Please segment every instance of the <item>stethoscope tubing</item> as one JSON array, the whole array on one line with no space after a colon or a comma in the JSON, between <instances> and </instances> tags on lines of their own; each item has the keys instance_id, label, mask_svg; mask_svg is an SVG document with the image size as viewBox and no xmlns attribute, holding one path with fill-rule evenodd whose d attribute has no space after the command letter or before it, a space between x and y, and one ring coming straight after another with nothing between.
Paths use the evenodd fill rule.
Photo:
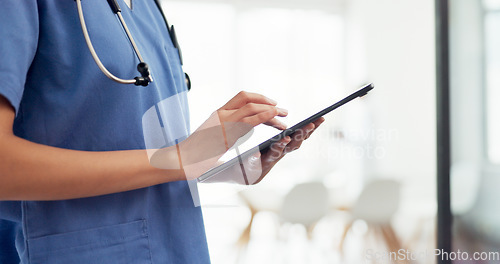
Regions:
<instances>
[{"instance_id":1,"label":"stethoscope tubing","mask_svg":"<svg viewBox=\"0 0 500 264\"><path fill-rule=\"evenodd\" d=\"M125 31L128 38L131 43L140 62L144 62L144 61L138 48L126 24L121 13L122 12L117 12L117 14Z\"/></svg>"},{"instance_id":2,"label":"stethoscope tubing","mask_svg":"<svg viewBox=\"0 0 500 264\"><path fill-rule=\"evenodd\" d=\"M79 17L81 25L85 40L92 56L97 65L104 74L110 79L119 83L124 84L135 84L137 80L133 79L124 79L117 77L110 72L106 68L101 61L94 48L88 32L83 13L81 2L81 0L76 0L78 12ZM117 12L119 18L135 51L137 56L142 63L143 61L142 57L138 50L135 42L132 37L120 12Z\"/></svg>"}]
</instances>

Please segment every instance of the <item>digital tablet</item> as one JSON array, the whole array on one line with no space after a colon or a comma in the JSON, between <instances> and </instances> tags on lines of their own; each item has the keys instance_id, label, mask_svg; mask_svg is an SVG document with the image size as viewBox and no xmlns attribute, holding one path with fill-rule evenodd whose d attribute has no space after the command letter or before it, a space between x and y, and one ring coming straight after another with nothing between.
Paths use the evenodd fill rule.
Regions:
<instances>
[{"instance_id":1,"label":"digital tablet","mask_svg":"<svg viewBox=\"0 0 500 264\"><path fill-rule=\"evenodd\" d=\"M211 169L206 172L199 177L197 181L202 182L207 180L213 176L237 164L241 164L242 160L256 153L257 146L260 151L261 152L265 152L270 148L272 144L278 141L287 136L290 136L294 133L299 129L310 123L315 121L326 114L358 97L361 97L365 95L374 88L373 82L364 86L358 90L343 99L320 111L314 114L300 122L265 141L245 152L232 159L227 161L222 164Z\"/></svg>"}]
</instances>

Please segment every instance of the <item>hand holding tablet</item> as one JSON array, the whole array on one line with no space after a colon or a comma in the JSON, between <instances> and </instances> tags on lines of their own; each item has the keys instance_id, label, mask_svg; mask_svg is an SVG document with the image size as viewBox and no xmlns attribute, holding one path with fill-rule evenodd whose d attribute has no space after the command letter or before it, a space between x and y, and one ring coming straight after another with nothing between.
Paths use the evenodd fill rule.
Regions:
<instances>
[{"instance_id":1,"label":"hand holding tablet","mask_svg":"<svg viewBox=\"0 0 500 264\"><path fill-rule=\"evenodd\" d=\"M321 118L321 117L356 98L361 97L365 95L374 88L374 84L370 83L341 100L322 110L314 114L293 126L285 130L265 141L261 143L257 146L245 152L240 154L236 157L224 163L209 170L196 179L200 182L204 182L233 166L239 164L242 170L244 170L243 160L247 159L256 153L257 149L261 153L267 152L272 146L272 144L277 142L288 136L293 135L298 130L309 124L314 122ZM247 180L245 180L245 184L249 184Z\"/></svg>"}]
</instances>

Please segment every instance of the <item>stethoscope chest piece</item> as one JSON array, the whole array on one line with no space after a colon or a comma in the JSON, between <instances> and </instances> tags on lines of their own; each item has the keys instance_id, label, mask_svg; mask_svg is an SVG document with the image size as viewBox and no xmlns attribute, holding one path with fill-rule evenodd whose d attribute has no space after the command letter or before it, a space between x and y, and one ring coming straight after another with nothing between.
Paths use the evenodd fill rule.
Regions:
<instances>
[{"instance_id":1,"label":"stethoscope chest piece","mask_svg":"<svg viewBox=\"0 0 500 264\"><path fill-rule=\"evenodd\" d=\"M133 84L137 86L146 86L153 81L148 64L144 60L125 22L121 13L121 8L116 0L107 0L111 9L118 17L122 26L125 31L129 41L132 46L135 53L140 62L137 66L137 71L141 74L133 79L121 79L110 73L100 60L94 48L87 29L85 21L81 1L83 0L75 0L77 4L78 14L83 33L88 47L94 60L102 72L109 78L121 84ZM182 54L176 36L174 27L169 27L168 23L162 10L159 2L156 0L155 1L165 21L169 35L175 48L177 48L181 66L183 63ZM189 75L185 74L185 79L188 90L191 90L191 83Z\"/></svg>"}]
</instances>

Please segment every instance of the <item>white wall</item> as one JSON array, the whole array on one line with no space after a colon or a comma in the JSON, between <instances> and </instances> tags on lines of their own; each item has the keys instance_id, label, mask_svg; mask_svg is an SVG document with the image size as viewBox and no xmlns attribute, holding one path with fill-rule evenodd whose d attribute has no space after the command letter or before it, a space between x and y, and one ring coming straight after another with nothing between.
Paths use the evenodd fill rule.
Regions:
<instances>
[{"instance_id":1,"label":"white wall","mask_svg":"<svg viewBox=\"0 0 500 264\"><path fill-rule=\"evenodd\" d=\"M434 10L433 1L391 0L353 0L348 2L348 17L354 29L358 29L356 40L361 38L364 42L365 66L365 78L375 83L376 89L371 96L375 122L378 129L396 130L398 136L390 142L380 142L386 150L385 158L378 160L375 169L375 173L399 179L404 183L403 200L409 203L422 202L426 207L435 205L436 160L435 133L435 61Z\"/></svg>"}]
</instances>

